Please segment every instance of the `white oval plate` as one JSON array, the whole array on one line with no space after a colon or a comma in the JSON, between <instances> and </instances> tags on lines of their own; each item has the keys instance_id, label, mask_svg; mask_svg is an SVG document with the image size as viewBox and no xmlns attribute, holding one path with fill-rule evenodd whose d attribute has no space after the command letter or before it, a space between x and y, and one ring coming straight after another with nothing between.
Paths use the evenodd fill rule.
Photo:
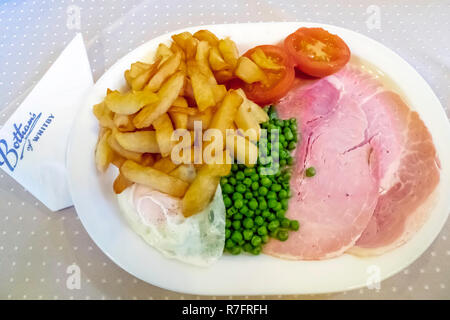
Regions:
<instances>
[{"instance_id":1,"label":"white oval plate","mask_svg":"<svg viewBox=\"0 0 450 320\"><path fill-rule=\"evenodd\" d=\"M343 38L349 46L354 56L363 58L387 74L397 85L410 102L413 109L417 110L432 134L442 165L439 200L425 225L408 243L382 256L371 258L359 258L345 254L337 258L323 261L287 261L264 255L256 256L224 256L211 268L199 268L166 258L148 245L130 229L118 209L117 201L111 189L115 171L111 169L104 175L97 173L94 162L94 152L98 131L98 124L92 113L92 106L103 99L107 88L120 88L125 86L123 72L135 61L149 59L159 43L170 41L170 35L180 31L158 37L142 45L118 61L98 80L76 118L67 153L70 189L75 207L86 230L97 245L119 266L136 277L154 285L179 292L211 295L314 294L347 290L364 286L371 280L378 278L382 280L405 268L423 253L439 233L450 211L450 149L444 145L450 141L450 127L445 113L440 103L424 79L407 63L395 53L379 43L353 31L329 25L306 23L264 23L260 24L237 24L202 26L181 30L194 32L199 29L209 29L220 37L230 36L237 44L241 53L256 45L277 43L301 26L320 26Z\"/></svg>"}]
</instances>

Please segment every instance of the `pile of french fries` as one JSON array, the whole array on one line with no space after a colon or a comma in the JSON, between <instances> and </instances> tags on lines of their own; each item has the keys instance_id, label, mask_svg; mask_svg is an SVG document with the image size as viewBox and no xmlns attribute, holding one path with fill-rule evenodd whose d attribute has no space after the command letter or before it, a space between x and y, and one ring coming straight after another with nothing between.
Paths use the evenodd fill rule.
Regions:
<instances>
[{"instance_id":1,"label":"pile of french fries","mask_svg":"<svg viewBox=\"0 0 450 320\"><path fill-rule=\"evenodd\" d=\"M119 173L113 184L114 193L120 193L134 183L142 184L174 197L182 198L183 214L187 217L199 212L209 204L219 183L220 177L228 174L231 168L232 159L250 165L255 164L259 152L255 143L260 138L260 123L267 121L269 117L258 105L247 99L243 90L227 90L222 83L233 78L238 74L240 78L254 79L259 77L248 73L258 69L248 67L248 59L239 55L235 43L228 38L219 40L214 34L206 30L201 30L193 34L186 32L174 35L171 45L160 44L152 63L134 62L124 74L130 90L123 92L108 90L104 100L93 107L93 112L99 122L100 130L95 155L96 168L101 172L105 172L111 163L119 169ZM180 163L172 160L171 154L177 142L173 138L174 130L183 129L189 133L189 145L193 144L195 137L194 129L196 120L201 122L203 131L210 128L219 130L223 137L223 141L208 142L203 144L203 149L212 143L222 143L226 152L216 157L218 161L199 163L193 161L193 152L184 157L187 161ZM238 134L237 129L250 133L246 135Z\"/></svg>"}]
</instances>

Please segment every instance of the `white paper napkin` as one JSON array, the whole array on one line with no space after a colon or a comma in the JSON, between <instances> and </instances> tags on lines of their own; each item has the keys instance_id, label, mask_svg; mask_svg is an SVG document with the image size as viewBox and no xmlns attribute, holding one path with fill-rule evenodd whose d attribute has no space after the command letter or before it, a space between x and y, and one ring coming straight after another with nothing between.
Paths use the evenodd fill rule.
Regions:
<instances>
[{"instance_id":1,"label":"white paper napkin","mask_svg":"<svg viewBox=\"0 0 450 320\"><path fill-rule=\"evenodd\" d=\"M66 177L66 151L69 133L75 116L93 82L92 75L82 35L78 33L15 112L0 130L0 167L24 187L51 210L56 211L72 205Z\"/></svg>"}]
</instances>

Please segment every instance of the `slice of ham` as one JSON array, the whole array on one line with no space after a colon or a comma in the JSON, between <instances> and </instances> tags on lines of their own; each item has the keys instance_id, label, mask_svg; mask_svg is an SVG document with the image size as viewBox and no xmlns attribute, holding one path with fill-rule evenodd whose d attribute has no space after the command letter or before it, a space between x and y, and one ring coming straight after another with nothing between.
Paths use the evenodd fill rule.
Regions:
<instances>
[{"instance_id":1,"label":"slice of ham","mask_svg":"<svg viewBox=\"0 0 450 320\"><path fill-rule=\"evenodd\" d=\"M281 118L294 117L298 119L302 135L301 143L296 152L296 161L291 186L293 193L287 214L289 218L299 220L301 226L299 232L292 232L286 243L272 240L265 246L265 252L275 256L292 259L323 259L337 256L346 251L358 255L370 255L381 254L404 243L424 224L429 213L428 202L439 181L438 159L430 134L416 112L410 110L397 94L386 89L368 73L348 66L336 74L326 78L302 84L281 101L277 109ZM313 178L304 178L304 169L314 165L318 174Z\"/></svg>"},{"instance_id":2,"label":"slice of ham","mask_svg":"<svg viewBox=\"0 0 450 320\"><path fill-rule=\"evenodd\" d=\"M300 220L300 231L292 232L286 242L271 240L264 248L264 252L275 256L290 259L312 260L330 258L340 255L353 245L366 227L374 211L378 197L379 188L377 163L372 154L370 142L365 141L368 124L365 114L353 97L344 93L334 81L335 79L328 78L320 80L292 91L278 106L277 110L281 118L294 117L298 119L302 135L301 143L296 152L296 162L291 180L291 188L293 195L289 203L288 218ZM313 165L318 173L312 178L304 178L304 169Z\"/></svg>"},{"instance_id":3,"label":"slice of ham","mask_svg":"<svg viewBox=\"0 0 450 320\"><path fill-rule=\"evenodd\" d=\"M418 114L410 109L402 100L399 95L391 91L381 91L369 98L362 106L367 116L368 122L368 137L373 139L374 150L378 154L381 183L381 193L373 216L368 226L359 239L354 247L348 252L364 256L381 254L401 245L411 238L422 226L428 217L433 201L432 195L440 180L439 163L431 135Z\"/></svg>"}]
</instances>

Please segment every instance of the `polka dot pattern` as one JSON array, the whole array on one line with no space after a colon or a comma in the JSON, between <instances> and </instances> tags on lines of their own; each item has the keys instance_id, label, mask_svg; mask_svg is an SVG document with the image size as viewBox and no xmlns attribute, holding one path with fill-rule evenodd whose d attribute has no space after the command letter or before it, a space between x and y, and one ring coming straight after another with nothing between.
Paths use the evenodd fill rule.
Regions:
<instances>
[{"instance_id":1,"label":"polka dot pattern","mask_svg":"<svg viewBox=\"0 0 450 320\"><path fill-rule=\"evenodd\" d=\"M380 14L380 28L369 28L367 22L371 15L369 5L353 0L342 3L325 0L310 1L269 0L191 1L151 1L87 0L81 1L28 0L24 1L7 1L0 4L0 128L77 32L83 32L94 76L97 80L115 61L139 45L168 31L196 25L227 23L286 21L310 21L332 24L348 28L369 36L391 48L417 69L434 90L450 117L450 61L449 38L450 5L448 1L426 3L420 0L402 1L377 1L376 6ZM164 290L142 282L119 268L100 251L85 232L73 208L55 214L50 212L19 185L0 170L0 299L182 299L217 298L232 299L238 297L204 297L185 295ZM365 288L341 293L313 296L265 296L240 298L272 299L303 298L348 299L354 298L375 299L397 299L448 298L450 294L450 223L447 223L439 236L423 256L406 269L382 283L379 290ZM75 265L80 272L79 283L68 267ZM79 12L79 22L72 20L74 12Z\"/></svg>"}]
</instances>

